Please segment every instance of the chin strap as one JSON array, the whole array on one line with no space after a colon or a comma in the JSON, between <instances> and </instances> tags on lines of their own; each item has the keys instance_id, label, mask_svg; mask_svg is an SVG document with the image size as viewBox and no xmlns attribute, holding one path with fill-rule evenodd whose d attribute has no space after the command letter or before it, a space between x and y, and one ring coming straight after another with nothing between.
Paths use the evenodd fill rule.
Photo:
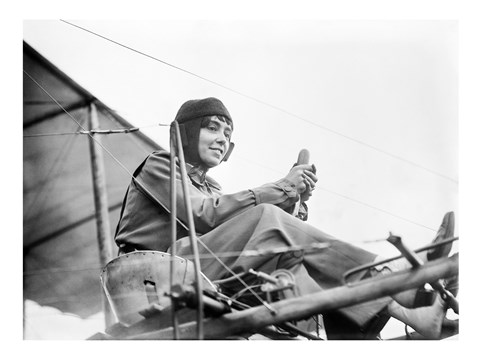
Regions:
<instances>
[{"instance_id":1,"label":"chin strap","mask_svg":"<svg viewBox=\"0 0 480 360\"><path fill-rule=\"evenodd\" d=\"M235 146L236 145L232 142L230 142L229 148L226 153L222 160L222 162L226 162L229 158Z\"/></svg>"},{"instance_id":2,"label":"chin strap","mask_svg":"<svg viewBox=\"0 0 480 360\"><path fill-rule=\"evenodd\" d=\"M188 140L188 138L186 130L184 124L178 124L181 137L181 139L183 146L187 146L189 145Z\"/></svg>"}]
</instances>

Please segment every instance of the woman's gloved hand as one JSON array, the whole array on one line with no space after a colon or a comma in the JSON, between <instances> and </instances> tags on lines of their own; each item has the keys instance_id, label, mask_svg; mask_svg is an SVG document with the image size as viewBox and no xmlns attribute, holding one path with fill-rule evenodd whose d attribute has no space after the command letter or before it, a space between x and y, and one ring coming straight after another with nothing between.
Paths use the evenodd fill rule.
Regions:
<instances>
[{"instance_id":1,"label":"woman's gloved hand","mask_svg":"<svg viewBox=\"0 0 480 360\"><path fill-rule=\"evenodd\" d=\"M316 169L314 165L304 164L306 165L296 165L290 170L285 179L292 183L301 197L301 201L304 202L308 200L312 194L313 190L315 189L315 185L318 180L316 173Z\"/></svg>"}]
</instances>

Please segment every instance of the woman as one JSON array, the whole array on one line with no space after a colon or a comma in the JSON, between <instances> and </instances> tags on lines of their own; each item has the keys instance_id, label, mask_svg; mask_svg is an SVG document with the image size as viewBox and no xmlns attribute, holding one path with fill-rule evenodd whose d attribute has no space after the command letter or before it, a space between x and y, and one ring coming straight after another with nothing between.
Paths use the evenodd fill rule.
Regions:
<instances>
[{"instance_id":1,"label":"woman","mask_svg":"<svg viewBox=\"0 0 480 360\"><path fill-rule=\"evenodd\" d=\"M298 293L302 295L342 285L342 275L349 269L375 261L379 256L336 239L301 220L307 217L305 202L309 199L318 179L313 164L295 165L286 176L274 182L232 194L222 194L220 185L207 175L208 170L227 160L233 148L231 140L233 129L233 121L228 111L221 101L215 98L188 101L181 106L175 119L179 124L189 179L189 189L196 231L200 239L199 249L201 253L209 253L202 245L217 253L272 249L288 246L308 246L314 244L329 245L318 251L306 253L288 252L282 255L271 255L248 257L241 256L222 258L223 263L238 274L251 269L268 273L281 268L288 269L295 275ZM170 154L165 151L156 151L149 156L135 172L137 180L147 188L162 205L155 204L132 180L127 193L115 239L121 254L136 250L156 250L166 252L170 246ZM396 301L385 298L339 310L347 318L362 328L383 309L388 309L390 315L399 317L418 331L429 337L438 336L445 312L441 303L433 307L411 310L403 308L412 306L415 291L407 291L395 296ZM215 258L201 257L202 272L212 280L228 278L232 274ZM182 256L192 255L186 229L178 223L177 255ZM453 235L453 213L445 218L436 241ZM184 205L183 192L179 190L177 196L177 217L183 224L187 223L187 215ZM451 246L445 246L440 253L429 253L430 259L448 254ZM434 330L425 317L434 312L436 326ZM301 200L302 205L298 217L292 216L296 203ZM180 171L177 171L177 189L181 189ZM421 321L409 321L408 317L417 318L421 309Z\"/></svg>"}]
</instances>

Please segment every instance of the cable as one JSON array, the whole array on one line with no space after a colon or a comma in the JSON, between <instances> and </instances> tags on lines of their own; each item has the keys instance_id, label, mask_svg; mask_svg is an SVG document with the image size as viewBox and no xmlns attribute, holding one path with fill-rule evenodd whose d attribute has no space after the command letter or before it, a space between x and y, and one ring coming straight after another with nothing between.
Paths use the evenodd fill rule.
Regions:
<instances>
[{"instance_id":1,"label":"cable","mask_svg":"<svg viewBox=\"0 0 480 360\"><path fill-rule=\"evenodd\" d=\"M145 156L146 156L151 153L151 147L146 146L142 143L140 142L138 137L127 137L127 139L131 140L132 145L133 144L145 154ZM98 108L102 114L114 124L118 124L118 120L110 113L108 109L102 106ZM138 127L141 129L160 126L161 127L170 127L170 124L161 123L157 123L155 124Z\"/></svg>"},{"instance_id":2,"label":"cable","mask_svg":"<svg viewBox=\"0 0 480 360\"><path fill-rule=\"evenodd\" d=\"M75 117L72 116L54 97L34 79L29 73L24 70L22 71L43 91L72 119L80 128L108 154L132 177L134 177L133 176L127 168L107 149L101 143L97 141L90 131L86 130Z\"/></svg>"},{"instance_id":3,"label":"cable","mask_svg":"<svg viewBox=\"0 0 480 360\"><path fill-rule=\"evenodd\" d=\"M236 300L241 297L244 293L251 290L253 291L254 289L261 288L262 286L262 284L257 284L255 285L251 285L247 287L249 288L244 288L231 296L229 297L233 300Z\"/></svg>"},{"instance_id":4,"label":"cable","mask_svg":"<svg viewBox=\"0 0 480 360\"><path fill-rule=\"evenodd\" d=\"M128 46L80 26L61 19L60 21L89 33L124 48L175 69L188 74L209 83L246 98L276 110L290 116L322 129L335 135L339 136L363 146L375 151L382 153L390 157L404 162L430 173L443 178L452 182L458 184L458 180L426 167L422 165L382 149L350 136L317 123L284 109L231 88L182 68Z\"/></svg>"},{"instance_id":5,"label":"cable","mask_svg":"<svg viewBox=\"0 0 480 360\"><path fill-rule=\"evenodd\" d=\"M81 132L65 132L63 133L53 133L37 134L23 135L24 138L45 137L43 136L54 136L73 135L78 135L83 133Z\"/></svg>"},{"instance_id":6,"label":"cable","mask_svg":"<svg viewBox=\"0 0 480 360\"><path fill-rule=\"evenodd\" d=\"M200 238L197 238L197 240L221 265L223 267L237 280L246 288L250 287L249 286L244 280L231 269L221 260L217 257L213 251L209 249L207 245L203 242L202 242ZM250 292L259 300L261 304L267 308L271 313L276 313L276 311L266 302L257 294L252 290L250 288Z\"/></svg>"},{"instance_id":7,"label":"cable","mask_svg":"<svg viewBox=\"0 0 480 360\"><path fill-rule=\"evenodd\" d=\"M388 211L375 206L353 198L339 193L321 186L316 186L316 188L321 190L343 198L370 208L384 213L396 218L410 223L427 229L432 231L436 231L438 230L417 222L404 217L400 216ZM257 162L244 159L246 161L250 164L252 164L258 167L281 174L284 174L277 170Z\"/></svg>"},{"instance_id":8,"label":"cable","mask_svg":"<svg viewBox=\"0 0 480 360\"><path fill-rule=\"evenodd\" d=\"M200 254L199 259L212 259L226 257L249 257L264 256L282 254L287 252L302 251L306 253L311 253L317 251L322 251L329 246L325 244L314 244L306 246L286 246L275 249L238 251L225 252L210 254ZM97 264L83 264L85 265L74 267L65 267L47 268L24 271L23 276L37 276L48 275L58 273L64 273L86 271L96 271L101 270L101 266ZM193 255L182 255L181 258L188 260L193 260ZM213 281L213 283L220 284L224 282L224 280ZM249 272L247 272L240 274L236 274L237 276L241 276ZM236 277L231 277L225 280L232 280Z\"/></svg>"},{"instance_id":9,"label":"cable","mask_svg":"<svg viewBox=\"0 0 480 360\"><path fill-rule=\"evenodd\" d=\"M23 135L24 138L51 136L75 135L102 134L100 135L118 134L124 134L138 131L141 129L154 127L161 126L171 126L168 124L157 123L157 124L148 125L140 127L123 128L117 129L107 129L103 130L99 129L81 131L73 132L51 133L35 134L31 134Z\"/></svg>"},{"instance_id":10,"label":"cable","mask_svg":"<svg viewBox=\"0 0 480 360\"><path fill-rule=\"evenodd\" d=\"M384 213L396 218L407 222L424 228L435 232L438 230L409 219L395 214L377 207L344 195L338 193L328 189L318 186L315 188L331 193L335 195L357 203L370 208Z\"/></svg>"}]
</instances>

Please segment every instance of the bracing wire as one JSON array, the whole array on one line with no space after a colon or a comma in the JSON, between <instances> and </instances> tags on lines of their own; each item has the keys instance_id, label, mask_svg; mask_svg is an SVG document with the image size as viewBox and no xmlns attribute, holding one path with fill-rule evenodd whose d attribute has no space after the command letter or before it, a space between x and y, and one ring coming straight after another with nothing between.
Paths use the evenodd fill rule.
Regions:
<instances>
[{"instance_id":1,"label":"bracing wire","mask_svg":"<svg viewBox=\"0 0 480 360\"><path fill-rule=\"evenodd\" d=\"M207 259L226 258L243 256L241 257L257 257L269 255L275 255L285 253L287 252L300 251L307 253L324 250L328 245L322 244L313 244L308 246L287 246L274 249L262 250L233 251L225 252L214 252L210 250L210 253L199 254L199 259ZM24 271L23 276L39 276L57 273L67 273L81 271L97 271L103 269L96 263L89 264L84 264L80 266L59 267ZM182 255L182 259L193 260L193 255ZM207 245L203 244L202 245L207 249Z\"/></svg>"},{"instance_id":2,"label":"bracing wire","mask_svg":"<svg viewBox=\"0 0 480 360\"><path fill-rule=\"evenodd\" d=\"M412 224L433 231L437 231L437 229L424 225L418 222L396 214L378 207L356 199L342 194L327 188L317 185L316 188L320 190L348 200L357 203L361 205L386 214L393 217ZM270 167L265 166L257 162L249 161L249 163L267 170L275 172L280 174L284 174L278 170Z\"/></svg>"},{"instance_id":3,"label":"bracing wire","mask_svg":"<svg viewBox=\"0 0 480 360\"><path fill-rule=\"evenodd\" d=\"M369 204L359 200L341 194L326 188L317 186L318 189L328 192L337 196L342 197L353 202L357 203L375 210L379 211L396 218L412 224L435 232L436 231L438 230L409 219L395 214L386 210L380 208Z\"/></svg>"},{"instance_id":4,"label":"bracing wire","mask_svg":"<svg viewBox=\"0 0 480 360\"><path fill-rule=\"evenodd\" d=\"M62 22L110 42L116 45L138 54L185 73L216 86L263 105L319 128L325 131L353 142L377 152L388 156L392 158L406 163L410 165L421 169L432 174L452 182L458 184L458 180L434 170L430 169L423 165L372 145L366 142L340 132L284 109L277 106L241 92L217 82L175 65L121 43L88 29L83 27L61 19Z\"/></svg>"},{"instance_id":5,"label":"bracing wire","mask_svg":"<svg viewBox=\"0 0 480 360\"><path fill-rule=\"evenodd\" d=\"M31 134L23 135L24 138L47 137L48 136L58 136L75 135L79 135L84 133L82 132L63 132L61 133L47 133Z\"/></svg>"},{"instance_id":6,"label":"bracing wire","mask_svg":"<svg viewBox=\"0 0 480 360\"><path fill-rule=\"evenodd\" d=\"M96 129L81 131L73 132L51 133L47 133L31 134L23 135L24 138L31 138L38 137L53 136L76 135L80 135L99 134L103 135L118 134L125 134L140 131L138 130L151 127L164 126L171 126L168 124L157 123L157 124L148 125L140 127L135 127L118 129L114 129L100 130Z\"/></svg>"},{"instance_id":7,"label":"bracing wire","mask_svg":"<svg viewBox=\"0 0 480 360\"><path fill-rule=\"evenodd\" d=\"M146 148L142 143L141 144L137 137L127 137L131 142L133 144L139 149L147 155L151 152L151 148ZM118 124L118 120L106 109L102 106L103 107L99 107L100 112L106 116L112 123L117 124ZM157 121L157 123L149 125L145 125L137 128L141 129L153 127L165 127L170 126L170 124L162 123L158 123Z\"/></svg>"},{"instance_id":8,"label":"bracing wire","mask_svg":"<svg viewBox=\"0 0 480 360\"><path fill-rule=\"evenodd\" d=\"M258 300L259 300L262 305L268 309L271 313L275 313L276 311L265 301L254 291L250 287L242 278L231 269L218 257L215 254L211 249L209 249L207 245L197 237L197 241L214 257L216 261L220 263L222 267L228 271L232 276L234 278L238 281Z\"/></svg>"},{"instance_id":9,"label":"bracing wire","mask_svg":"<svg viewBox=\"0 0 480 360\"><path fill-rule=\"evenodd\" d=\"M48 96L65 112L67 116L71 118L90 138L97 143L97 145L101 147L113 160L117 162L118 165L122 167L124 171L132 177L133 175L117 158L94 137L92 133L85 128L78 120L63 107L49 92L30 75L27 71L23 70L24 73Z\"/></svg>"}]
</instances>

